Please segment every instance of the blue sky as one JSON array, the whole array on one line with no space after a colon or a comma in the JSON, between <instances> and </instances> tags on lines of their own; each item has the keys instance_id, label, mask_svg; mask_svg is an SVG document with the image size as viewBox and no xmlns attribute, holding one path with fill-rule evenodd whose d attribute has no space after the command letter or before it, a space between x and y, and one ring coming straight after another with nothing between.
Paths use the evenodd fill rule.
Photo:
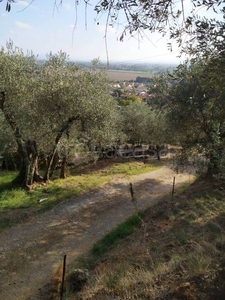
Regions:
<instances>
[{"instance_id":1,"label":"blue sky","mask_svg":"<svg viewBox=\"0 0 225 300\"><path fill-rule=\"evenodd\" d=\"M7 40L11 39L15 45L26 50L31 50L41 58L51 51L55 53L62 50L69 54L71 60L86 60L90 61L95 58L99 58L103 62L107 60L105 40L105 17L102 17L98 20L99 26L95 20L96 16L93 6L89 6L87 12L87 28L85 17L85 7L80 0L76 18L76 10L74 6L74 0L64 0L62 5L58 10L54 8L54 0L36 0L28 7L30 0L18 0L16 4L13 4L10 12L5 11L6 0L0 3L0 45L5 46ZM173 53L167 50L167 39L161 37L157 34L148 34L148 38L139 41L134 38L126 37L123 42L118 42L122 28L109 28L107 34L107 42L109 61L114 62L118 61L129 62L143 62L147 60L151 62L157 62L178 63L182 60L177 57L179 52L175 44Z\"/></svg>"}]
</instances>

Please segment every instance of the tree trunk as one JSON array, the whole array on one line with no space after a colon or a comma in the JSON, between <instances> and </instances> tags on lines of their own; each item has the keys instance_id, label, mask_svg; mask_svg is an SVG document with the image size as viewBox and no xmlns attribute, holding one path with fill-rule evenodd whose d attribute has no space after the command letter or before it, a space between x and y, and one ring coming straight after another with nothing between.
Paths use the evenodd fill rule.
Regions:
<instances>
[{"instance_id":1,"label":"tree trunk","mask_svg":"<svg viewBox=\"0 0 225 300\"><path fill-rule=\"evenodd\" d=\"M17 137L18 153L20 157L20 164L19 173L15 179L14 178L14 182L21 185L22 186L27 187L35 182L39 182L43 180L39 174L38 171L38 156L36 142L34 141L29 140L25 141L24 140L20 138L19 140Z\"/></svg>"},{"instance_id":2,"label":"tree trunk","mask_svg":"<svg viewBox=\"0 0 225 300\"><path fill-rule=\"evenodd\" d=\"M15 183L19 184L24 187L26 187L33 184L34 180L41 181L42 179L38 173L38 165L37 163L38 159L37 146L35 141L27 140L27 141L23 138L18 126L12 113L7 112L5 108L6 94L5 92L1 92L0 104L0 108L2 111L14 134L15 139L18 147L18 152L20 159L20 164L19 173L14 180Z\"/></svg>"},{"instance_id":3,"label":"tree trunk","mask_svg":"<svg viewBox=\"0 0 225 300\"><path fill-rule=\"evenodd\" d=\"M60 174L60 178L64 179L68 176L66 176L67 166L67 155L64 155L63 158L61 168Z\"/></svg>"},{"instance_id":4,"label":"tree trunk","mask_svg":"<svg viewBox=\"0 0 225 300\"><path fill-rule=\"evenodd\" d=\"M52 177L54 171L56 166L58 163L58 158L56 157L57 153L57 144L52 151L51 155L49 157L46 170L45 172L44 179L45 183L47 181L49 181L50 177ZM57 164L56 162L57 159Z\"/></svg>"},{"instance_id":5,"label":"tree trunk","mask_svg":"<svg viewBox=\"0 0 225 300\"><path fill-rule=\"evenodd\" d=\"M73 121L81 119L80 118L80 116L76 116L78 117L74 117L68 118L68 120L64 122L63 123L60 130L59 131L57 135L55 140L55 144L52 151L51 155L51 159L49 161L44 177L44 181L49 181L50 176L54 159L57 152L57 148L60 140L64 132L68 131L69 128L73 122Z\"/></svg>"},{"instance_id":6,"label":"tree trunk","mask_svg":"<svg viewBox=\"0 0 225 300\"><path fill-rule=\"evenodd\" d=\"M159 145L158 146L157 144L155 149L157 154L157 159L160 160L160 151L161 149Z\"/></svg>"}]
</instances>

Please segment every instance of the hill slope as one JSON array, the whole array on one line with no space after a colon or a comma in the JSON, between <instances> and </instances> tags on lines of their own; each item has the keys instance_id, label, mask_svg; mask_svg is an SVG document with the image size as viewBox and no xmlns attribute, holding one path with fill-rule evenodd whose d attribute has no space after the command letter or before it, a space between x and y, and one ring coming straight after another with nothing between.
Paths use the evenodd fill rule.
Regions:
<instances>
[{"instance_id":1,"label":"hill slope","mask_svg":"<svg viewBox=\"0 0 225 300\"><path fill-rule=\"evenodd\" d=\"M51 288L50 282L52 278L63 258L63 254L67 254L69 264L81 254L91 248L93 244L109 231L124 220L135 211L133 203L130 201L129 186L129 182L133 182L134 190L140 201L140 208L143 209L152 205L165 193L171 193L173 176L176 175L177 186L178 185L190 180L190 174L175 174L167 165L159 169L150 173L130 177L129 179L118 177L109 184L103 185L81 196L78 196L71 200L57 206L53 209L42 214L35 215L24 222L14 227L5 230L0 234L1 256L0 264L1 274L0 299L15 300L29 300L27 299L40 300L49 299L48 293Z\"/></svg>"},{"instance_id":2,"label":"hill slope","mask_svg":"<svg viewBox=\"0 0 225 300\"><path fill-rule=\"evenodd\" d=\"M203 180L199 179L184 192L172 198L168 197L145 212L142 225L137 228L135 232L125 239L120 241L92 266L90 279L82 291L68 299L96 300L111 299L118 300L131 299L183 300L225 300L225 294L225 182L206 178Z\"/></svg>"}]
</instances>

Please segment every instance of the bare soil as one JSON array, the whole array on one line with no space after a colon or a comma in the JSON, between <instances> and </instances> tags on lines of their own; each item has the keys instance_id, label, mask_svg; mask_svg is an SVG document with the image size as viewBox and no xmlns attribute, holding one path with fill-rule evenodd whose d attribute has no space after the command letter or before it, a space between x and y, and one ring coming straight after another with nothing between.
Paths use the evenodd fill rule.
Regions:
<instances>
[{"instance_id":1,"label":"bare soil","mask_svg":"<svg viewBox=\"0 0 225 300\"><path fill-rule=\"evenodd\" d=\"M173 179L175 175L176 181L176 187L185 182L189 182L193 181L194 175L187 173L175 174L168 164L157 170L149 173L133 176L129 178L115 177L111 183L105 184L69 201L62 203L51 210L40 214L36 214L31 210L16 211L12 212L18 217L20 214L20 224L3 231L0 236L0 299L11 300L40 300L49 299L49 295L46 291L50 289L52 277L61 263L65 254L67 255L67 264L72 263L80 255L89 250L91 246L110 230L123 221L129 216L135 212L135 208L131 200L129 189L129 183L132 182L140 210L156 204L162 196L168 193L171 195Z\"/></svg>"}]
</instances>

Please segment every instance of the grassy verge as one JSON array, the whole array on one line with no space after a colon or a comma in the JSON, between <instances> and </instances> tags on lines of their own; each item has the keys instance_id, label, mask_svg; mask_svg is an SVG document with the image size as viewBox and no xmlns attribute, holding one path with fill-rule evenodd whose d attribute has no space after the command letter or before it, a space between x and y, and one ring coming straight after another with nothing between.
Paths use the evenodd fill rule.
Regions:
<instances>
[{"instance_id":1,"label":"grassy verge","mask_svg":"<svg viewBox=\"0 0 225 300\"><path fill-rule=\"evenodd\" d=\"M123 223L119 225L109 233L106 235L99 241L94 245L91 251L91 254L98 258L105 254L108 250L110 248L119 240L124 238L132 233L137 226L141 223L141 218L136 215L129 217L124 223Z\"/></svg>"},{"instance_id":2,"label":"grassy verge","mask_svg":"<svg viewBox=\"0 0 225 300\"><path fill-rule=\"evenodd\" d=\"M71 176L65 179L57 179L57 172L55 179L47 184L39 184L32 190L28 192L22 189L12 185L12 181L15 177L17 173L4 171L0 172L0 213L11 210L20 209L32 209L37 211L41 211L49 209L61 202L76 196L102 184L111 181L114 176L125 176L125 177L152 171L160 167L159 165L146 164L142 162L127 162L113 163L104 161L82 168L70 169ZM4 228L18 221L6 216L0 217L0 228Z\"/></svg>"},{"instance_id":3,"label":"grassy verge","mask_svg":"<svg viewBox=\"0 0 225 300\"><path fill-rule=\"evenodd\" d=\"M112 232L112 242L110 238L110 233L95 245L90 253L90 257L97 252L97 260L90 265L90 279L81 292L71 295L69 299L75 300L84 298L88 300L101 299L164 299L171 300L190 299L194 300L201 299L209 300L214 299L225 299L225 211L225 183L221 181L198 180L180 194L173 197L169 197L144 213L142 227L137 221L137 228L127 237L123 239L119 238Z\"/></svg>"},{"instance_id":4,"label":"grassy verge","mask_svg":"<svg viewBox=\"0 0 225 300\"><path fill-rule=\"evenodd\" d=\"M159 168L160 167L160 163L159 161L157 165L156 162L153 166L153 164L145 164L142 162L129 162L127 163L119 164L115 164L108 172L109 175L118 175L120 174L128 176L137 175L147 172L151 172Z\"/></svg>"},{"instance_id":5,"label":"grassy verge","mask_svg":"<svg viewBox=\"0 0 225 300\"><path fill-rule=\"evenodd\" d=\"M89 174L73 176L69 177L65 180L57 179L46 184L42 184L38 185L32 190L28 192L20 188L12 186L11 181L12 176L8 176L6 173L6 176L0 176L2 182L4 179L4 188L1 188L0 199L0 212L7 209L25 208L36 207L40 209L48 209L61 202L71 197L87 191L92 188L108 181L110 181L110 177L106 175L107 176L96 176L96 174Z\"/></svg>"},{"instance_id":6,"label":"grassy verge","mask_svg":"<svg viewBox=\"0 0 225 300\"><path fill-rule=\"evenodd\" d=\"M133 233L136 228L141 224L142 220L141 215L140 216L136 215L133 215L126 220L122 223L112 230L96 243L93 246L90 252L85 254L85 255L80 257L76 263L76 267L83 268L92 268L97 262L103 258L105 254L107 254L109 250L121 240Z\"/></svg>"}]
</instances>

